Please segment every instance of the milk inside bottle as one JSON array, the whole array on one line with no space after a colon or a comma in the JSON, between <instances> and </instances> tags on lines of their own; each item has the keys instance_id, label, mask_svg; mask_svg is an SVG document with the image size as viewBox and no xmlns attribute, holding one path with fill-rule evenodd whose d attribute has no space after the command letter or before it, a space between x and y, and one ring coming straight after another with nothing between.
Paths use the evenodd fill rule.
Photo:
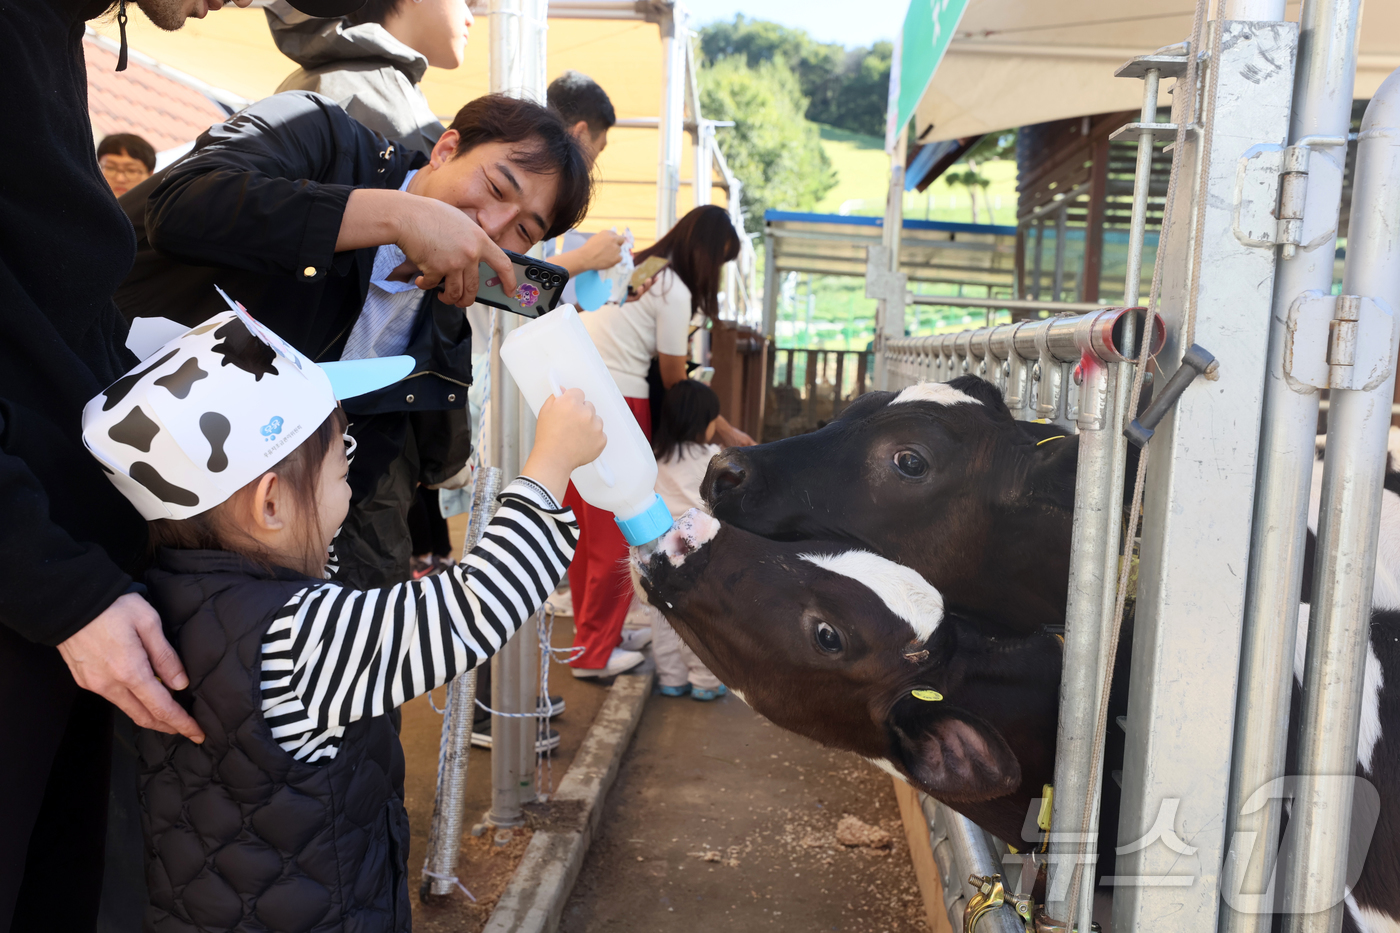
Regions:
<instances>
[{"instance_id":1,"label":"milk inside bottle","mask_svg":"<svg viewBox=\"0 0 1400 933\"><path fill-rule=\"evenodd\" d=\"M570 478L581 497L595 507L612 512L629 545L638 546L652 542L671 529L672 521L668 508L654 490L658 470L652 448L572 305L562 304L555 309L513 330L502 343L501 358L533 412L537 414L547 398L569 389L580 389L602 419L608 443L598 459L573 471Z\"/></svg>"}]
</instances>

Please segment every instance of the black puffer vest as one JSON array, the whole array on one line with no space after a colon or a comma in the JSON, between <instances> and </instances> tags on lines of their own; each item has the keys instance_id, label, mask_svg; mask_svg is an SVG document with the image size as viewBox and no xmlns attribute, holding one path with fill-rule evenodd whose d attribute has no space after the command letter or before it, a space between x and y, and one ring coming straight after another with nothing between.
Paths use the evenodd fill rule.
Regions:
<instances>
[{"instance_id":1,"label":"black puffer vest","mask_svg":"<svg viewBox=\"0 0 1400 933\"><path fill-rule=\"evenodd\" d=\"M237 555L220 551L163 550L148 577L152 602L190 677L190 688L178 695L207 735L202 746L180 737L141 729L138 740L149 893L146 929L155 933L211 933L218 930L269 933L408 933L410 916L405 869L410 834L403 799L404 756L388 717L367 718L348 727L337 757L318 766L296 761L277 745L261 712L260 684L261 640L277 611L299 590L316 581L288 570L263 571Z\"/></svg>"}]
</instances>

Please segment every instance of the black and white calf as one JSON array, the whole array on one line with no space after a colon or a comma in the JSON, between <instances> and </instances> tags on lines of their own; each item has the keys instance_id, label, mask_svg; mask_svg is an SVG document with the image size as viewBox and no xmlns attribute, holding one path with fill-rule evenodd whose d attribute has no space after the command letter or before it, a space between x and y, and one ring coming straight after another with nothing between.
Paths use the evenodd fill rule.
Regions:
<instances>
[{"instance_id":1,"label":"black and white calf","mask_svg":"<svg viewBox=\"0 0 1400 933\"><path fill-rule=\"evenodd\" d=\"M816 433L717 456L705 483L706 498L720 523L687 541L674 538L643 567L643 589L717 674L742 691L756 710L787 728L879 761L1004 839L1016 840L1028 803L1052 779L1060 662L1059 644L1045 629L1063 620L1078 440L1012 419L995 388L971 376L952 383L864 396L836 421ZM1400 931L1400 495L1400 476L1387 481L1357 771L1379 789L1382 811L1364 871L1348 900L1348 929ZM830 557L855 550L916 571L942 595L946 612L927 640L911 652L910 628L894 625L899 614L869 586L870 565ZM1102 852L1114 844L1117 786L1105 781ZM1124 707L1130 634L1126 631L1114 678L1114 713ZM1122 735L1111 728L1106 770L1120 767ZM823 623L839 635L842 649L834 654L818 641ZM922 682L945 697L939 702L916 701L911 691ZM830 567L864 567L849 576ZM802 557L826 554L824 566ZM1006 767L1008 748L1020 774Z\"/></svg>"}]
</instances>

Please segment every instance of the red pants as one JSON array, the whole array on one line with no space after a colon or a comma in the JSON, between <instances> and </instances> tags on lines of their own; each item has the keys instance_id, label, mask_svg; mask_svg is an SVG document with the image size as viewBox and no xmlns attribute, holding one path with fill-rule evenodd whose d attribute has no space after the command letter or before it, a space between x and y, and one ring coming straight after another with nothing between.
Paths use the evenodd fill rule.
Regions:
<instances>
[{"instance_id":1,"label":"red pants","mask_svg":"<svg viewBox=\"0 0 1400 933\"><path fill-rule=\"evenodd\" d=\"M627 561L628 547L612 513L590 505L581 498L571 482L563 503L574 511L580 530L578 546L568 572L575 626L574 647L582 646L586 649L571 665L585 670L606 668L611 653L621 641L621 630L633 593ZM645 398L625 398L648 440L651 434L651 418L649 400Z\"/></svg>"}]
</instances>

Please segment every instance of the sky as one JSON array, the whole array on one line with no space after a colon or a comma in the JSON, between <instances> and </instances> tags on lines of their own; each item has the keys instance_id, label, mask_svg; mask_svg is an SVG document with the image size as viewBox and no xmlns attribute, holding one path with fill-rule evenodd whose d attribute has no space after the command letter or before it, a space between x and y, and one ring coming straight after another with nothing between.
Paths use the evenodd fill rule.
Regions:
<instances>
[{"instance_id":1,"label":"sky","mask_svg":"<svg viewBox=\"0 0 1400 933\"><path fill-rule=\"evenodd\" d=\"M908 6L908 0L864 0L859 5L861 16L852 16L852 4L835 0L746 0L742 4L729 0L687 0L685 5L690 11L694 25L701 26L717 20L732 20L736 13L742 12L746 18L768 20L792 27L804 29L817 40L823 42L838 42L848 46L866 46L880 39L892 40L898 31Z\"/></svg>"}]
</instances>

